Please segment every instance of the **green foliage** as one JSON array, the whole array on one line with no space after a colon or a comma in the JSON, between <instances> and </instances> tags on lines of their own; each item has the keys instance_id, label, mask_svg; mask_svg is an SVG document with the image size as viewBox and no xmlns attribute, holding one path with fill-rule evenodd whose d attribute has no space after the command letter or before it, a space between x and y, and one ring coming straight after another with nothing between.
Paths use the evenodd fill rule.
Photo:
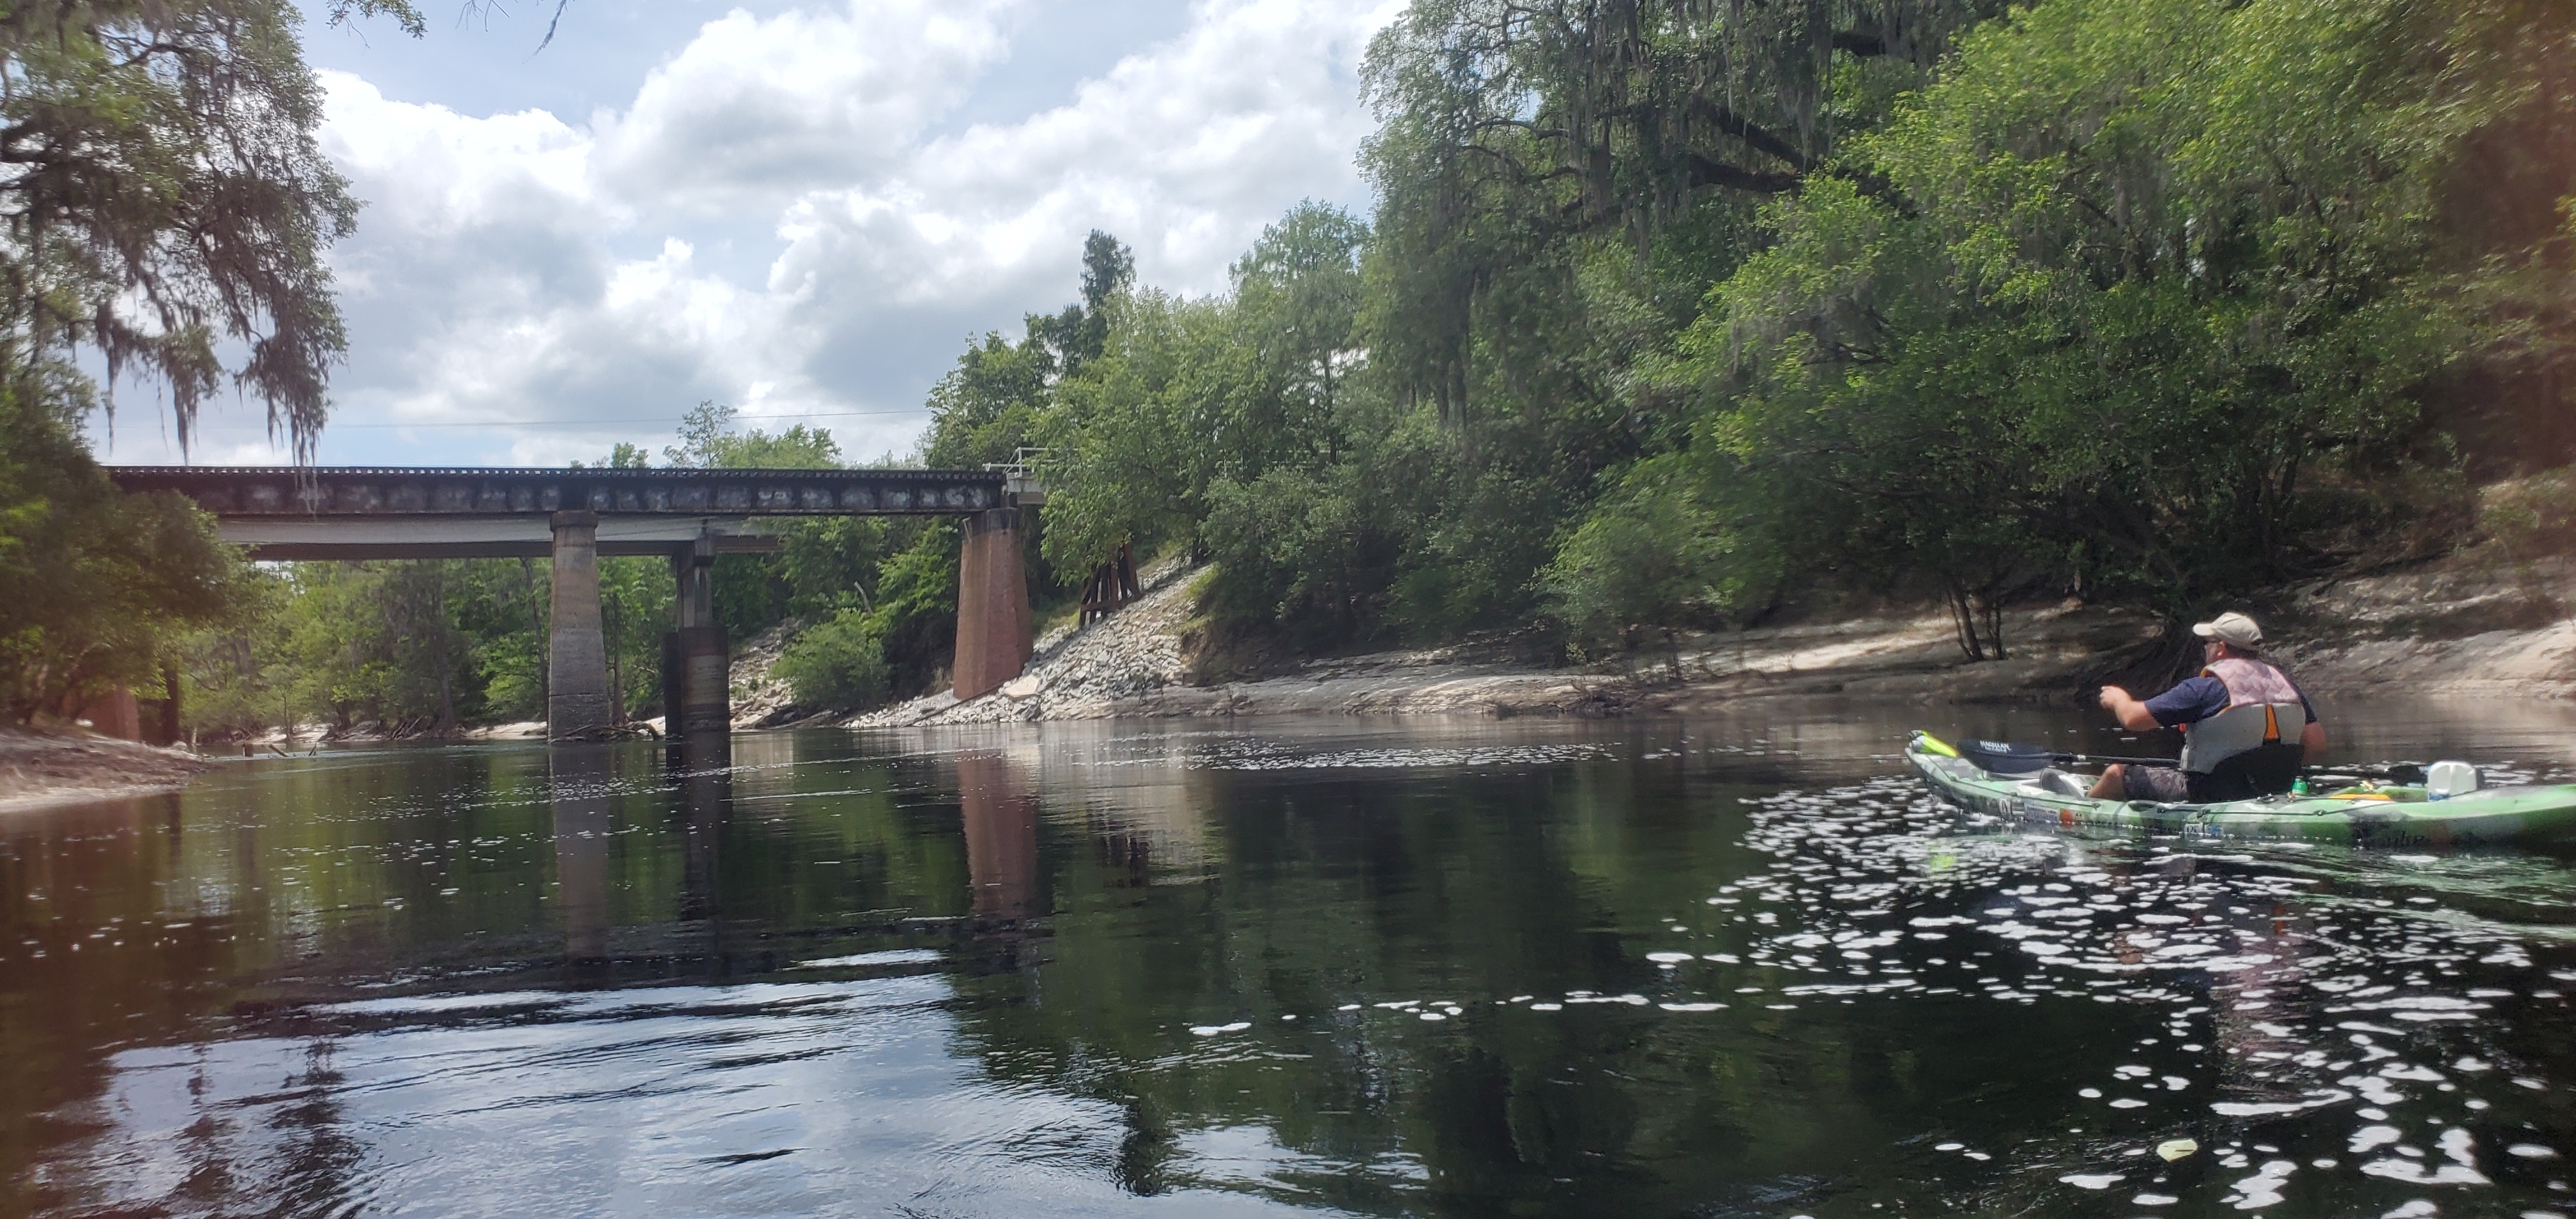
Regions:
<instances>
[{"instance_id":1,"label":"green foliage","mask_svg":"<svg viewBox=\"0 0 2576 1219\"><path fill-rule=\"evenodd\" d=\"M1112 322L1111 304L1134 284L1134 261L1131 251L1111 235L1096 229L1087 236L1082 255L1081 301L1050 317L1031 315L1027 320L1030 338L1050 349L1057 367L1068 377L1105 350Z\"/></svg>"},{"instance_id":2,"label":"green foliage","mask_svg":"<svg viewBox=\"0 0 2576 1219\"><path fill-rule=\"evenodd\" d=\"M1115 304L1101 353L1062 377L1037 369L1012 395L1049 451L1046 553L1073 572L1127 545L1182 541L1219 560L1212 604L1318 647L1552 618L1586 650L1668 628L1746 621L1817 590L1946 602L1970 658L2004 655L2002 607L2017 597L2080 591L2176 617L2342 560L2337 540L2394 515L2482 431L2549 440L2576 328L2563 288L2576 243L2576 157L2575 72L2568 10L2527 0L2057 1L2005 16L1998 4L1524 5L1418 0L1372 46L1367 81L1383 123L1363 157L1380 199L1371 228L1308 205L1265 233L1226 297L1187 301L1140 289Z\"/></svg>"},{"instance_id":3,"label":"green foliage","mask_svg":"<svg viewBox=\"0 0 2576 1219\"><path fill-rule=\"evenodd\" d=\"M933 418L920 455L924 466L947 469L975 469L986 463L1012 461L1017 449L1028 444L1032 425L1045 406L1058 364L1039 319L1031 318L1026 337L1014 344L993 331L960 355L957 365L934 385L928 402Z\"/></svg>"},{"instance_id":4,"label":"green foliage","mask_svg":"<svg viewBox=\"0 0 2576 1219\"><path fill-rule=\"evenodd\" d=\"M2447 160L2504 105L2512 80L2466 79L2448 67L2467 46L2427 59L2410 48L2488 36L2480 22L2405 1L2111 4L2064 0L1972 32L1944 75L1848 152L1849 179L1821 178L1765 214L1775 241L1714 292L1677 365L1711 404L1695 435L1734 460L1728 475L1768 485L1761 508L1795 520L1813 555L1925 580L1980 617L2018 584L2048 577L2177 619L2332 560L2312 547L2312 488L2322 470L2358 474L2403 458L2428 384L2471 350L2472 321L2455 306L2432 217Z\"/></svg>"},{"instance_id":5,"label":"green foliage","mask_svg":"<svg viewBox=\"0 0 2576 1219\"><path fill-rule=\"evenodd\" d=\"M739 414L738 408L705 400L684 415L678 445L664 447L663 454L668 466L688 468L782 469L828 469L841 467L839 448L827 430L797 424L775 435L758 429L737 432L732 425ZM647 464L641 447L620 443L613 464L641 467Z\"/></svg>"},{"instance_id":6,"label":"green foliage","mask_svg":"<svg viewBox=\"0 0 2576 1219\"><path fill-rule=\"evenodd\" d=\"M1239 617L1276 623L1293 641L1325 646L1360 633L1375 607L1371 596L1382 589L1387 563L1383 540L1364 517L1362 496L1350 485L1358 471L1343 465L1318 471L1276 467L1247 482L1222 481L1213 486L1204 530L1210 554L1217 558L1219 577L1208 592L1218 609Z\"/></svg>"},{"instance_id":7,"label":"green foliage","mask_svg":"<svg viewBox=\"0 0 2576 1219\"><path fill-rule=\"evenodd\" d=\"M2542 472L2498 489L2481 509L2478 527L2498 543L2510 561L2526 565L2541 557L2576 554L2576 466Z\"/></svg>"},{"instance_id":8,"label":"green foliage","mask_svg":"<svg viewBox=\"0 0 2576 1219\"><path fill-rule=\"evenodd\" d=\"M226 380L267 404L272 429L286 432L299 459L308 458L327 411L324 382L346 346L321 249L352 230L358 206L315 143L322 93L299 56L296 9L276 0L182 0L13 6L0 20L0 47L10 84L0 97L15 172L0 195L0 325L28 356L84 344L100 351L111 377L129 367L151 374L167 388L181 445L192 439L197 407ZM388 12L416 32L419 16L405 4L346 3L331 10L334 23L355 15Z\"/></svg>"},{"instance_id":9,"label":"green foliage","mask_svg":"<svg viewBox=\"0 0 2576 1219\"><path fill-rule=\"evenodd\" d=\"M1623 481L1623 485L1572 532L1545 573L1544 584L1551 604L1578 648L1597 649L1614 643L1633 650L1643 626L1722 625L1726 612L1769 590L1769 570L1733 562L1735 542L1701 494L1702 481L1678 453L1639 463Z\"/></svg>"},{"instance_id":10,"label":"green foliage","mask_svg":"<svg viewBox=\"0 0 2576 1219\"><path fill-rule=\"evenodd\" d=\"M1229 341L1227 312L1219 301L1187 302L1148 292L1121 302L1119 324L1107 349L1082 372L1055 386L1055 404L1039 434L1048 453L1044 472L1050 483L1044 553L1057 568L1084 571L1111 558L1122 544L1149 546L1169 536L1185 536L1200 508L1218 455L1212 439L1227 420L1228 393L1247 380L1245 353Z\"/></svg>"},{"instance_id":11,"label":"green foliage","mask_svg":"<svg viewBox=\"0 0 2576 1219\"><path fill-rule=\"evenodd\" d=\"M1367 365L1358 330L1364 290L1360 261L1368 231L1347 213L1310 202L1290 211L1234 266L1232 297L1190 301L1144 291L1117 302L1114 327L1102 355L1059 383L1039 434L1048 449L1044 553L1059 571L1087 571L1129 544L1147 552L1174 539L1207 548L1224 573L1218 594L1260 616L1295 622L1309 638L1340 639L1366 622L1382 572L1369 570L1371 534L1354 492L1350 416L1358 407Z\"/></svg>"},{"instance_id":12,"label":"green foliage","mask_svg":"<svg viewBox=\"0 0 2576 1219\"><path fill-rule=\"evenodd\" d=\"M261 608L230 628L196 635L186 647L184 710L188 724L208 734L239 733L292 723L343 731L368 722L440 732L474 722L543 718L548 618L546 575L532 560L497 559L297 563L261 580ZM660 649L652 612L667 612L668 588L654 604L649 560L620 559L603 562L603 603L609 609L609 652L625 676L656 671ZM627 690L629 713L651 714L656 685Z\"/></svg>"},{"instance_id":13,"label":"green foliage","mask_svg":"<svg viewBox=\"0 0 2576 1219\"><path fill-rule=\"evenodd\" d=\"M612 558L600 560L600 590L604 641L609 665L612 701L623 717L648 718L661 712L661 678L662 636L673 627L674 576L667 561L659 558Z\"/></svg>"},{"instance_id":14,"label":"green foliage","mask_svg":"<svg viewBox=\"0 0 2576 1219\"><path fill-rule=\"evenodd\" d=\"M112 377L139 371L166 388L182 448L192 441L197 407L226 382L267 404L269 421L307 459L326 412L325 377L346 346L321 248L351 230L357 206L316 145L321 91L299 56L294 8L271 0L186 0L175 4L98 3L15 7L0 16L0 53L6 60L0 112L13 167L0 197L0 541L0 711L21 720L110 683L146 684L171 657L178 635L215 627L266 594L200 513L175 498L118 494L77 439L80 422L100 401L73 352L89 347ZM342 0L329 10L332 23L383 13L418 34L420 15L402 0Z\"/></svg>"},{"instance_id":15,"label":"green foliage","mask_svg":"<svg viewBox=\"0 0 2576 1219\"><path fill-rule=\"evenodd\" d=\"M827 469L841 466L839 448L827 431L799 424L775 434L758 429L732 431L734 408L704 401L686 417L682 430L683 446L663 451L671 464L718 468ZM777 561L747 556L720 556L713 572L717 619L736 638L750 638L798 610L798 587ZM819 555L840 552L835 548L814 546L807 538L842 527L843 522L791 521L773 527L803 559L807 580L822 578L816 568ZM866 579L864 568L836 573L843 583Z\"/></svg>"},{"instance_id":16,"label":"green foliage","mask_svg":"<svg viewBox=\"0 0 2576 1219\"><path fill-rule=\"evenodd\" d=\"M172 638L185 631L224 622L242 606L247 591L237 553L217 539L212 520L175 495L126 496L116 491L72 431L85 386L70 369L42 366L0 381L0 589L11 590L0 598L0 715L22 723L73 698L117 684L153 685Z\"/></svg>"},{"instance_id":17,"label":"green foliage","mask_svg":"<svg viewBox=\"0 0 2576 1219\"><path fill-rule=\"evenodd\" d=\"M775 663L774 674L789 684L800 704L844 708L870 705L883 700L888 690L888 669L875 615L846 609L800 634Z\"/></svg>"},{"instance_id":18,"label":"green foliage","mask_svg":"<svg viewBox=\"0 0 2576 1219\"><path fill-rule=\"evenodd\" d=\"M911 545L890 555L879 569L872 632L882 643L891 688L900 695L922 692L952 656L955 635L962 532L954 522L936 518L921 529Z\"/></svg>"}]
</instances>

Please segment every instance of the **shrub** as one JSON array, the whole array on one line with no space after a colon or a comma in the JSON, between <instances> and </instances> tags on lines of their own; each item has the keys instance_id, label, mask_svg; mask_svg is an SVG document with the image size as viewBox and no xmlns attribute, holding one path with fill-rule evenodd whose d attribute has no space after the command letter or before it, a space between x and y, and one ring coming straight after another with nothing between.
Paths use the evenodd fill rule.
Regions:
<instances>
[{"instance_id":1,"label":"shrub","mask_svg":"<svg viewBox=\"0 0 2576 1219\"><path fill-rule=\"evenodd\" d=\"M2562 467L2490 490L2480 516L2480 527L2503 547L2512 561L2523 564L2544 556L2576 551L2576 467Z\"/></svg>"},{"instance_id":2,"label":"shrub","mask_svg":"<svg viewBox=\"0 0 2576 1219\"><path fill-rule=\"evenodd\" d=\"M829 620L805 631L783 651L774 672L789 685L799 702L818 706L859 707L884 700L888 687L888 670L877 626L867 614L855 609L842 609Z\"/></svg>"}]
</instances>

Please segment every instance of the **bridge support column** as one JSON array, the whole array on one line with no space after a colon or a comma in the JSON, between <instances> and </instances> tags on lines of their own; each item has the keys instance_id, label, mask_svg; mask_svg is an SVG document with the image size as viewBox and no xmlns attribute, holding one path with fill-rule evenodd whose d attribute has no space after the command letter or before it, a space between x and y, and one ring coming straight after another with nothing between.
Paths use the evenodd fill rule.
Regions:
<instances>
[{"instance_id":1,"label":"bridge support column","mask_svg":"<svg viewBox=\"0 0 2576 1219\"><path fill-rule=\"evenodd\" d=\"M730 731L729 648L725 630L715 619L712 604L712 566L715 555L712 539L702 538L692 549L672 554L676 591L674 604L676 629L665 636L663 666L665 736L675 739L694 734Z\"/></svg>"},{"instance_id":2,"label":"bridge support column","mask_svg":"<svg viewBox=\"0 0 2576 1219\"><path fill-rule=\"evenodd\" d=\"M599 735L613 724L601 613L595 514L583 510L552 513L551 586L551 624L548 669L548 731L551 739L572 739Z\"/></svg>"},{"instance_id":3,"label":"bridge support column","mask_svg":"<svg viewBox=\"0 0 2576 1219\"><path fill-rule=\"evenodd\" d=\"M981 697L1020 675L1030 652L1030 612L1017 528L1019 511L1015 506L982 511L966 519L961 561L956 645L952 681L952 693L960 702Z\"/></svg>"}]
</instances>

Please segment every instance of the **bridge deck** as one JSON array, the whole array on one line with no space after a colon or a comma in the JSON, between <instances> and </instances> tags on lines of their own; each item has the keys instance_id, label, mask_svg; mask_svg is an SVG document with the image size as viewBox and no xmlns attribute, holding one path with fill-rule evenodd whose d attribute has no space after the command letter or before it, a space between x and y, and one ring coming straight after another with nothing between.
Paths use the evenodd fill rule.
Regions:
<instances>
[{"instance_id":1,"label":"bridge deck","mask_svg":"<svg viewBox=\"0 0 2576 1219\"><path fill-rule=\"evenodd\" d=\"M263 561L524 557L543 558L552 553L553 536L546 516L532 515L505 517L218 517L218 532L224 540L247 548L250 558ZM737 517L626 517L602 517L596 531L597 553L603 557L660 556L687 550L705 538L717 553L766 553L778 549L778 539L752 532L747 521Z\"/></svg>"},{"instance_id":2,"label":"bridge deck","mask_svg":"<svg viewBox=\"0 0 2576 1219\"><path fill-rule=\"evenodd\" d=\"M127 491L177 490L220 517L322 517L521 516L581 509L605 515L700 516L790 516L970 513L1004 504L1004 476L997 471L875 470L298 467L109 467L111 478Z\"/></svg>"},{"instance_id":3,"label":"bridge deck","mask_svg":"<svg viewBox=\"0 0 2576 1219\"><path fill-rule=\"evenodd\" d=\"M110 478L126 492L176 492L216 515L222 534L260 560L550 556L549 734L561 740L592 735L611 725L596 563L601 556L666 554L674 561L674 631L665 639L665 689L678 692L670 714L721 724L725 718L724 641L711 604L712 564L719 553L772 549L777 543L747 530L748 518L862 515L957 515L971 518L961 569L955 693L979 698L1018 673L1029 651L1027 596L1016 529L1018 503L1005 471L891 470L334 467L108 467ZM717 661L702 681L695 673L701 656ZM716 632L706 651L691 641L702 630Z\"/></svg>"}]
</instances>

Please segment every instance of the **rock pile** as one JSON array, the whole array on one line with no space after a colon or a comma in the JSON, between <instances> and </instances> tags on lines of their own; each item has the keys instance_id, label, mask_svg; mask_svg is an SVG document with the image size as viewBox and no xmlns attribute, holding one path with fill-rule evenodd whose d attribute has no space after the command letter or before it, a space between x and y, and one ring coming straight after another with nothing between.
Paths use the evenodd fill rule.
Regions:
<instances>
[{"instance_id":1,"label":"rock pile","mask_svg":"<svg viewBox=\"0 0 2576 1219\"><path fill-rule=\"evenodd\" d=\"M728 672L733 726L738 729L776 726L812 712L798 705L788 684L774 676L772 670L797 626L792 620L772 627L745 643L733 657Z\"/></svg>"},{"instance_id":2,"label":"rock pile","mask_svg":"<svg viewBox=\"0 0 2576 1219\"><path fill-rule=\"evenodd\" d=\"M1175 559L1142 572L1143 596L1109 617L1077 631L1057 630L1041 640L1022 676L992 695L961 704L945 691L856 718L852 726L900 726L1100 718L1128 712L1121 705L1184 683L1188 672L1180 638L1194 612L1195 569Z\"/></svg>"},{"instance_id":3,"label":"rock pile","mask_svg":"<svg viewBox=\"0 0 2576 1219\"><path fill-rule=\"evenodd\" d=\"M1120 612L1079 632L1045 641L1023 676L995 694L961 704L944 692L859 718L851 725L879 727L1127 717L1223 717L1277 714L1616 714L1631 702L1630 683L1620 676L1534 668L1486 656L1490 649L1455 647L1309 661L1296 676L1201 687L1189 685L1182 638L1194 614L1198 571L1172 565L1146 572L1147 594Z\"/></svg>"}]
</instances>

